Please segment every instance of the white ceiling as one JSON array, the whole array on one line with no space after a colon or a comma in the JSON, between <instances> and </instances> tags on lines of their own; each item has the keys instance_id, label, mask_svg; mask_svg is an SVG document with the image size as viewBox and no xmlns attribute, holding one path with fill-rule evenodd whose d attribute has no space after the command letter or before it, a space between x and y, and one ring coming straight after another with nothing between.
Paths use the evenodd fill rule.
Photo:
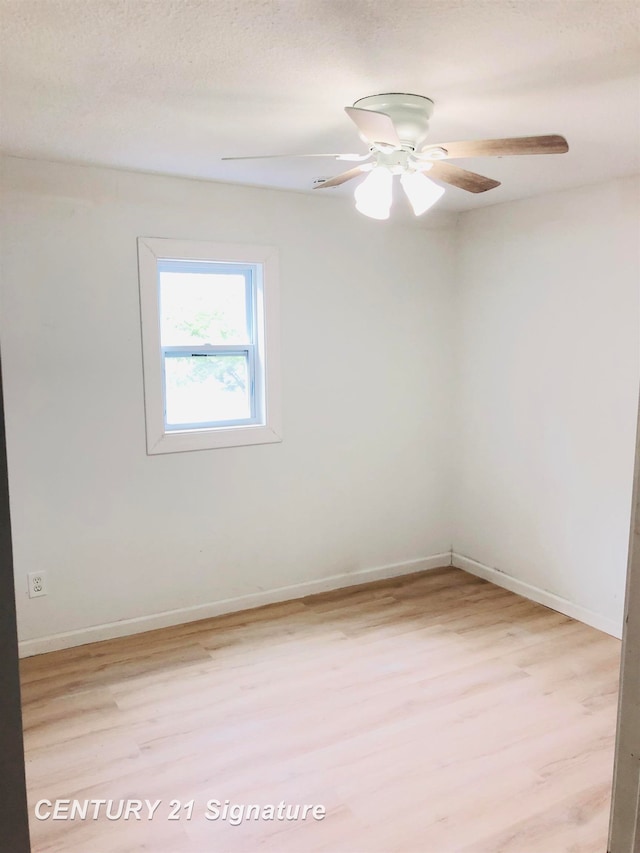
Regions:
<instances>
[{"instance_id":1,"label":"white ceiling","mask_svg":"<svg viewBox=\"0 0 640 853\"><path fill-rule=\"evenodd\" d=\"M439 209L460 210L640 172L640 6L636 0L271 0L0 0L1 148L19 156L90 163L309 192L314 178L334 175L350 166L330 159L221 162L224 155L366 150L342 107L365 95L391 91L423 94L436 101L429 142L555 133L568 137L569 154L456 161L461 165L502 181L504 186L478 197L449 187ZM354 183L317 193L351 193Z\"/></svg>"}]
</instances>

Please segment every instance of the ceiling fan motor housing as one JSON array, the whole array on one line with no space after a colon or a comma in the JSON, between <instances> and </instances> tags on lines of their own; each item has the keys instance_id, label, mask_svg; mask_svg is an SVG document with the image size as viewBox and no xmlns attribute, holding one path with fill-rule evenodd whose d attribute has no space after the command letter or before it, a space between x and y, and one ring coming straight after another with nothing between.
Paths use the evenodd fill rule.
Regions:
<instances>
[{"instance_id":1,"label":"ceiling fan motor housing","mask_svg":"<svg viewBox=\"0 0 640 853\"><path fill-rule=\"evenodd\" d=\"M419 95L399 93L388 93L364 97L358 100L352 105L357 108L371 110L388 114L402 143L415 150L423 144L428 134L429 128L429 120L433 111L434 103L431 99Z\"/></svg>"}]
</instances>

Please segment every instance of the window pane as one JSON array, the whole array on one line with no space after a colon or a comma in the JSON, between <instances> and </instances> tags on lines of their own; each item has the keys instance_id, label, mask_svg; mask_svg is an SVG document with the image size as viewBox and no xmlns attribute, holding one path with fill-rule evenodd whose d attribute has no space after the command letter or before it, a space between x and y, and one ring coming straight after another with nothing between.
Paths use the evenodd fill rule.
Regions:
<instances>
[{"instance_id":1,"label":"window pane","mask_svg":"<svg viewBox=\"0 0 640 853\"><path fill-rule=\"evenodd\" d=\"M166 426L177 426L187 424L208 424L219 421L251 419L248 356L244 355L221 355L165 357L166 396Z\"/></svg>"},{"instance_id":2,"label":"window pane","mask_svg":"<svg viewBox=\"0 0 640 853\"><path fill-rule=\"evenodd\" d=\"M197 273L160 271L161 346L240 344L250 343L247 319L246 280L244 274Z\"/></svg>"}]
</instances>

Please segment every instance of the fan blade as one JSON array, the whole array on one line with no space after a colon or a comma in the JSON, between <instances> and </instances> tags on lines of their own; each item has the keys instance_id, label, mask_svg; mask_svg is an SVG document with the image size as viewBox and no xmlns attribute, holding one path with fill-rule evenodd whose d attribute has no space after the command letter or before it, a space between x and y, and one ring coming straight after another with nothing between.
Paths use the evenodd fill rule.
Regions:
<instances>
[{"instance_id":1,"label":"fan blade","mask_svg":"<svg viewBox=\"0 0 640 853\"><path fill-rule=\"evenodd\" d=\"M288 158L316 158L333 158L338 160L355 161L364 160L370 158L370 153L368 152L365 154L337 154L333 153L329 154L285 154L263 155L245 156L223 157L220 159L225 161L244 160L269 159Z\"/></svg>"},{"instance_id":2,"label":"fan blade","mask_svg":"<svg viewBox=\"0 0 640 853\"><path fill-rule=\"evenodd\" d=\"M562 135L547 135L542 136L443 143L433 147L445 149L447 153L446 158L450 159L478 157L483 156L502 156L567 153L568 149L568 143ZM428 154L429 148L421 150L420 154Z\"/></svg>"},{"instance_id":3,"label":"fan blade","mask_svg":"<svg viewBox=\"0 0 640 853\"><path fill-rule=\"evenodd\" d=\"M426 176L460 188L473 193L479 193L487 191L500 185L500 182L461 168L457 166L441 162L433 162L430 169L427 171Z\"/></svg>"},{"instance_id":4,"label":"fan blade","mask_svg":"<svg viewBox=\"0 0 640 853\"><path fill-rule=\"evenodd\" d=\"M338 186L372 169L374 164L362 164L323 182L315 185L314 189L324 188Z\"/></svg>"},{"instance_id":5,"label":"fan blade","mask_svg":"<svg viewBox=\"0 0 640 853\"><path fill-rule=\"evenodd\" d=\"M346 107L345 111L354 122L362 136L371 144L380 143L397 148L401 147L401 142L391 119L386 113L353 107Z\"/></svg>"}]
</instances>

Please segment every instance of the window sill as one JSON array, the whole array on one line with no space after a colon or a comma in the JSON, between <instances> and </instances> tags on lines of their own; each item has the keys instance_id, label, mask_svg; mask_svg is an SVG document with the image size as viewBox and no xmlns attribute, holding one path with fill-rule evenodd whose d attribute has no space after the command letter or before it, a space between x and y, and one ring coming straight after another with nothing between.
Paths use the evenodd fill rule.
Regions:
<instances>
[{"instance_id":1,"label":"window sill","mask_svg":"<svg viewBox=\"0 0 640 853\"><path fill-rule=\"evenodd\" d=\"M183 452L274 443L282 442L282 436L271 427L263 425L248 425L229 428L210 428L198 430L191 430L164 432L154 441L149 438L147 445L147 454L152 455L179 452Z\"/></svg>"}]
</instances>

